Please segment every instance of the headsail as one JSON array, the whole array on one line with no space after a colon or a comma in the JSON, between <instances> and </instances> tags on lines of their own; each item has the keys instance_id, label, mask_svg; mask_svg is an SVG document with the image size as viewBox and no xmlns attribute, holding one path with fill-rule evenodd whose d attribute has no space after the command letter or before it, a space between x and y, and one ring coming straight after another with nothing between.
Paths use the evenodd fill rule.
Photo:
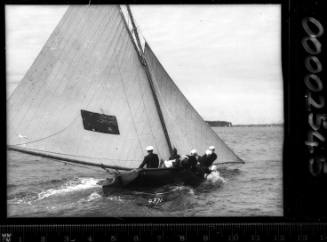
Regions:
<instances>
[{"instance_id":1,"label":"headsail","mask_svg":"<svg viewBox=\"0 0 327 242\"><path fill-rule=\"evenodd\" d=\"M8 145L36 152L98 163L102 163L106 165L133 168L137 167L145 154L144 147L152 144L161 158L168 158L169 152L167 142L158 115L146 74L140 62L122 15L118 6L106 5L96 5L80 6L74 5L69 8L25 76L8 101Z\"/></svg>"},{"instance_id":2,"label":"headsail","mask_svg":"<svg viewBox=\"0 0 327 242\"><path fill-rule=\"evenodd\" d=\"M144 53L148 67L150 71L154 85L160 104L162 110L169 135L172 141L172 145L177 148L178 152L181 154L189 153L191 149L195 148L202 154L209 146L214 145L218 156L217 161L220 162L238 162L242 160L234 154L234 153L217 135L208 125L191 105L173 81L163 67L147 43L146 42Z\"/></svg>"}]
</instances>

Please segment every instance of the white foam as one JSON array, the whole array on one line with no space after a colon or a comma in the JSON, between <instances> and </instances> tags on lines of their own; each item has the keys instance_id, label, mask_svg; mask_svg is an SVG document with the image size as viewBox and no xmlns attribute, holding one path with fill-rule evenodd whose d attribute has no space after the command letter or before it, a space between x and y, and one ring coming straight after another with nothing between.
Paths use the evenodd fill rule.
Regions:
<instances>
[{"instance_id":1,"label":"white foam","mask_svg":"<svg viewBox=\"0 0 327 242\"><path fill-rule=\"evenodd\" d=\"M184 186L176 186L176 188L171 191L187 191L189 194L194 195L194 190L192 188Z\"/></svg>"},{"instance_id":2,"label":"white foam","mask_svg":"<svg viewBox=\"0 0 327 242\"><path fill-rule=\"evenodd\" d=\"M122 202L123 201L120 196L109 196L105 198L111 201L115 201Z\"/></svg>"},{"instance_id":3,"label":"white foam","mask_svg":"<svg viewBox=\"0 0 327 242\"><path fill-rule=\"evenodd\" d=\"M99 181L99 179L89 178L79 178L77 182L75 181L70 181L64 184L64 185L57 189L49 189L38 194L38 198L39 200L55 195L68 193L78 191L92 188L97 187L102 187L96 183L100 182Z\"/></svg>"},{"instance_id":4,"label":"white foam","mask_svg":"<svg viewBox=\"0 0 327 242\"><path fill-rule=\"evenodd\" d=\"M192 195L194 195L195 194L193 189L190 189L188 193Z\"/></svg>"},{"instance_id":5,"label":"white foam","mask_svg":"<svg viewBox=\"0 0 327 242\"><path fill-rule=\"evenodd\" d=\"M33 205L31 203L33 202L31 201L30 201L22 199L14 199L16 200L8 201L9 204L24 204Z\"/></svg>"},{"instance_id":6,"label":"white foam","mask_svg":"<svg viewBox=\"0 0 327 242\"><path fill-rule=\"evenodd\" d=\"M219 171L216 170L212 172L206 177L206 180L210 182L211 183L225 183L225 179L222 177L220 175Z\"/></svg>"},{"instance_id":7,"label":"white foam","mask_svg":"<svg viewBox=\"0 0 327 242\"><path fill-rule=\"evenodd\" d=\"M91 201L95 200L101 197L101 195L99 193L95 192L94 192L88 196L87 200L88 202Z\"/></svg>"}]
</instances>

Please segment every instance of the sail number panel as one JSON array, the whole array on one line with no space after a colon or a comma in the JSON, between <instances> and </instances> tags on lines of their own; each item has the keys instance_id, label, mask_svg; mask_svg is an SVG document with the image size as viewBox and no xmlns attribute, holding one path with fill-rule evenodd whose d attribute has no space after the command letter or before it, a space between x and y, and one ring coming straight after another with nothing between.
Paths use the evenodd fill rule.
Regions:
<instances>
[{"instance_id":1,"label":"sail number panel","mask_svg":"<svg viewBox=\"0 0 327 242\"><path fill-rule=\"evenodd\" d=\"M81 110L81 114L83 122L84 129L87 130L91 131L104 133L115 134L120 135L117 120L115 116L108 115L96 113L84 110Z\"/></svg>"}]
</instances>

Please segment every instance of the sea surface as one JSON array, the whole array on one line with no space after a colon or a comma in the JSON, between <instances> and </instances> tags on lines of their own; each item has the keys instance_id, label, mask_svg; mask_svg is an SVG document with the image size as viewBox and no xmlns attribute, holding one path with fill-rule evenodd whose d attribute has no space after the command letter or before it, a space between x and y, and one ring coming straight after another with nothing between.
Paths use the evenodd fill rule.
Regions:
<instances>
[{"instance_id":1,"label":"sea surface","mask_svg":"<svg viewBox=\"0 0 327 242\"><path fill-rule=\"evenodd\" d=\"M100 183L109 174L101 169L65 164L53 160L20 153L13 151L8 151L7 172L7 212L9 217L82 217L165 216L255 216L283 216L282 160L283 126L263 127L255 126L253 127L219 127L214 129L225 142L233 149L235 153L245 161L245 165L223 167L218 165L218 170L210 175L208 179L198 187L178 186L167 186L155 189L135 191L115 191L104 194Z\"/></svg>"}]
</instances>

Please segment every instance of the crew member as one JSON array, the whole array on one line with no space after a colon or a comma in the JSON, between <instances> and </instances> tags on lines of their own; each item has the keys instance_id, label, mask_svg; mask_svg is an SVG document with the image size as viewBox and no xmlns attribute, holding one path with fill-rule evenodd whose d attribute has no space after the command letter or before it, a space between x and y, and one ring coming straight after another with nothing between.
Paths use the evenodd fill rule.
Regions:
<instances>
[{"instance_id":1,"label":"crew member","mask_svg":"<svg viewBox=\"0 0 327 242\"><path fill-rule=\"evenodd\" d=\"M213 159L211 158L212 152L208 149L202 157L201 156L199 160L200 166L200 170L201 168L202 172L209 174L210 172L209 166L210 167L212 163L211 160Z\"/></svg>"},{"instance_id":2,"label":"crew member","mask_svg":"<svg viewBox=\"0 0 327 242\"><path fill-rule=\"evenodd\" d=\"M170 155L169 160L179 159L180 158L180 154L179 156L178 152L176 148L173 148L171 156Z\"/></svg>"},{"instance_id":3,"label":"crew member","mask_svg":"<svg viewBox=\"0 0 327 242\"><path fill-rule=\"evenodd\" d=\"M180 167L180 155L178 153L177 149L175 148L174 147L171 155L169 158L169 160L175 160L173 163L173 167L177 168Z\"/></svg>"},{"instance_id":4,"label":"crew member","mask_svg":"<svg viewBox=\"0 0 327 242\"><path fill-rule=\"evenodd\" d=\"M146 149L147 153L149 154L145 156L143 161L139 167L139 168L143 168L146 165L147 168L158 168L159 164L159 159L157 154L153 153L153 147L151 146L146 147Z\"/></svg>"},{"instance_id":5,"label":"crew member","mask_svg":"<svg viewBox=\"0 0 327 242\"><path fill-rule=\"evenodd\" d=\"M192 149L189 156L189 161L191 170L195 170L197 166L199 158L197 150L193 149Z\"/></svg>"},{"instance_id":6,"label":"crew member","mask_svg":"<svg viewBox=\"0 0 327 242\"><path fill-rule=\"evenodd\" d=\"M182 159L181 163L183 168L194 170L195 170L198 162L198 158L197 151L194 149L192 149L189 155L187 155Z\"/></svg>"},{"instance_id":7,"label":"crew member","mask_svg":"<svg viewBox=\"0 0 327 242\"><path fill-rule=\"evenodd\" d=\"M211 164L210 163L210 167L217 158L217 154L215 152L215 147L214 146L210 146L209 149L212 153L210 156L209 160Z\"/></svg>"}]
</instances>

